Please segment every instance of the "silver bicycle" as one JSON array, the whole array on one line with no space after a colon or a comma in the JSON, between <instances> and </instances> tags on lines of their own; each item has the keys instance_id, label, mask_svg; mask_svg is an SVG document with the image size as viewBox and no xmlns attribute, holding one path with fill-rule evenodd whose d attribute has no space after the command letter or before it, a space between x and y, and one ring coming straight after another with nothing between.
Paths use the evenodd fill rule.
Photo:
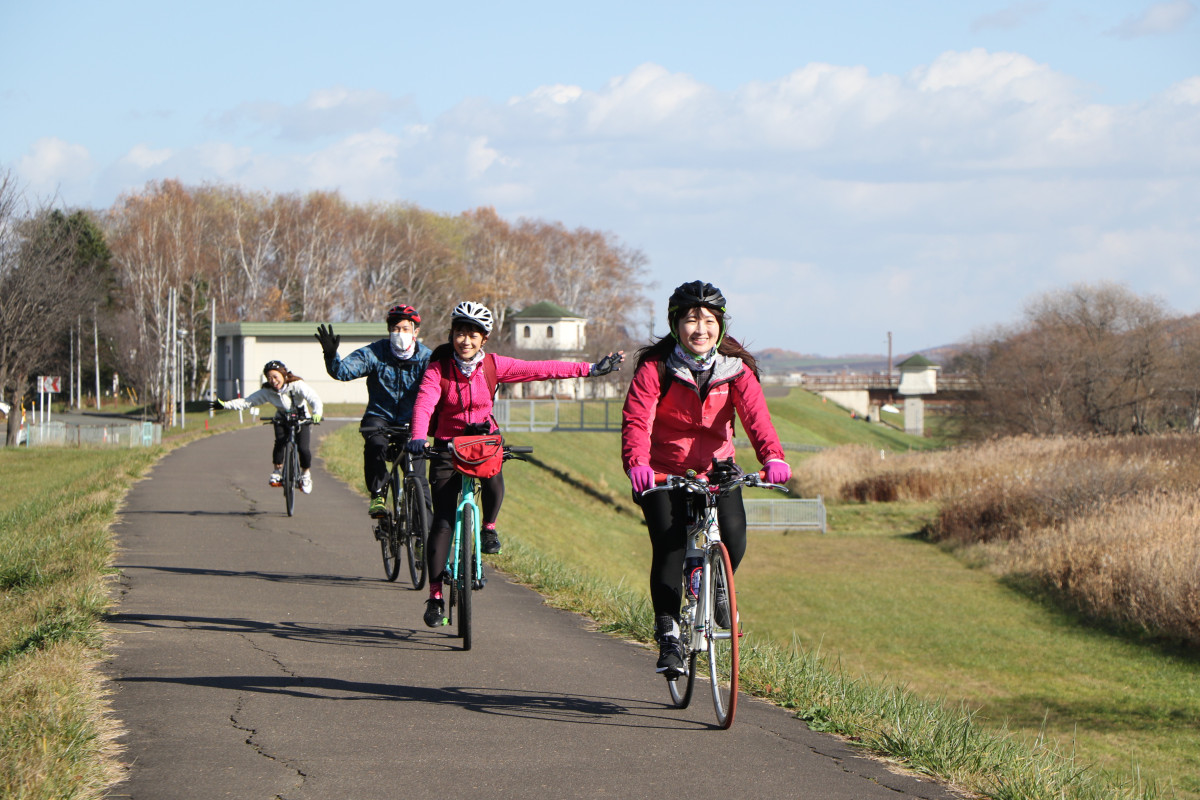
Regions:
<instances>
[{"instance_id":1,"label":"silver bicycle","mask_svg":"<svg viewBox=\"0 0 1200 800\"><path fill-rule=\"evenodd\" d=\"M699 657L703 652L718 724L724 730L733 724L736 711L739 680L739 640L741 635L734 584L734 575L728 552L721 540L716 505L721 497L742 486L789 491L783 485L767 483L762 473L740 474L714 484L690 469L685 476L656 475L656 485L642 494L680 489L688 494L690 518L687 529L688 540L683 577L684 602L680 617L680 638L687 671L686 675L667 674L669 692L676 707L686 708L691 702Z\"/></svg>"}]
</instances>

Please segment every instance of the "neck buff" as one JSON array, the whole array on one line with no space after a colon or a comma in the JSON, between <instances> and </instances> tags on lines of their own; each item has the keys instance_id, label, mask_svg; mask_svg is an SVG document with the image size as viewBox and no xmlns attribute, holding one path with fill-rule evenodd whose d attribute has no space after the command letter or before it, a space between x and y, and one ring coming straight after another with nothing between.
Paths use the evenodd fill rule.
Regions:
<instances>
[{"instance_id":1,"label":"neck buff","mask_svg":"<svg viewBox=\"0 0 1200 800\"><path fill-rule=\"evenodd\" d=\"M484 351L480 350L469 360L465 361L459 357L457 353L454 353L454 359L455 363L464 376L469 378L477 366L483 359L485 355Z\"/></svg>"},{"instance_id":2,"label":"neck buff","mask_svg":"<svg viewBox=\"0 0 1200 800\"><path fill-rule=\"evenodd\" d=\"M679 344L676 345L670 359L674 363L685 366L692 371L705 371L711 369L715 361L718 349L715 345L710 351L702 355L695 355Z\"/></svg>"},{"instance_id":3,"label":"neck buff","mask_svg":"<svg viewBox=\"0 0 1200 800\"><path fill-rule=\"evenodd\" d=\"M415 336L410 333L397 331L390 333L390 344L392 352L399 360L407 360L411 358L415 352Z\"/></svg>"}]
</instances>

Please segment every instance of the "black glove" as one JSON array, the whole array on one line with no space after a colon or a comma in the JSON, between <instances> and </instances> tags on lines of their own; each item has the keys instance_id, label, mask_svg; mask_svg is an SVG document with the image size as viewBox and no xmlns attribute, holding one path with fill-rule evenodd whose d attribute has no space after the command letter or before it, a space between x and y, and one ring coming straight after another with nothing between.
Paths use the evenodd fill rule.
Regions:
<instances>
[{"instance_id":1,"label":"black glove","mask_svg":"<svg viewBox=\"0 0 1200 800\"><path fill-rule=\"evenodd\" d=\"M224 407L224 403L219 399L214 399L210 401L209 406L211 410L222 410Z\"/></svg>"},{"instance_id":2,"label":"black glove","mask_svg":"<svg viewBox=\"0 0 1200 800\"><path fill-rule=\"evenodd\" d=\"M588 376L601 376L620 369L619 365L624 359L623 351L616 353L610 353L591 366L591 370Z\"/></svg>"},{"instance_id":3,"label":"black glove","mask_svg":"<svg viewBox=\"0 0 1200 800\"><path fill-rule=\"evenodd\" d=\"M409 453L415 456L420 456L424 454L426 443L425 439L410 439L405 445L405 450Z\"/></svg>"},{"instance_id":4,"label":"black glove","mask_svg":"<svg viewBox=\"0 0 1200 800\"><path fill-rule=\"evenodd\" d=\"M724 460L713 459L713 466L708 475L708 479L710 483L719 485L738 477L742 474L742 470L735 464L733 458L729 458Z\"/></svg>"},{"instance_id":5,"label":"black glove","mask_svg":"<svg viewBox=\"0 0 1200 800\"><path fill-rule=\"evenodd\" d=\"M315 337L319 342L322 348L325 359L329 360L336 355L337 350L340 343L340 337L334 334L331 325L322 325L318 326Z\"/></svg>"}]
</instances>

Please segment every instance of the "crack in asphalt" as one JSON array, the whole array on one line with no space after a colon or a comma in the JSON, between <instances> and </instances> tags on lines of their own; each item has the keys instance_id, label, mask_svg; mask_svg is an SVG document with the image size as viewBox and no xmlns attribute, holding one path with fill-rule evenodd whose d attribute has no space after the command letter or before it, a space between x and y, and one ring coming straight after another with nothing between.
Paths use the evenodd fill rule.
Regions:
<instances>
[{"instance_id":1,"label":"crack in asphalt","mask_svg":"<svg viewBox=\"0 0 1200 800\"><path fill-rule=\"evenodd\" d=\"M291 788L292 792L301 789L308 777L305 771L287 759L268 752L263 745L256 741L257 729L244 724L240 718L250 693L243 693L238 698L235 708L229 717L232 727L246 734L244 741L258 755L295 772L298 779ZM282 673L302 683L303 677L285 666L276 653L259 645L248 635L240 633L236 634L255 650L267 656ZM275 800L285 800L285 794L275 794Z\"/></svg>"}]
</instances>

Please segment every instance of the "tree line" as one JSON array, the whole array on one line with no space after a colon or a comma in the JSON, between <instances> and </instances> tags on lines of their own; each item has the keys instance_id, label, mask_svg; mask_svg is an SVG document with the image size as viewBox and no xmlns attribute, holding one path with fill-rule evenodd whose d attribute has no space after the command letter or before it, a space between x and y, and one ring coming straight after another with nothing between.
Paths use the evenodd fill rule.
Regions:
<instances>
[{"instance_id":1,"label":"tree line","mask_svg":"<svg viewBox=\"0 0 1200 800\"><path fill-rule=\"evenodd\" d=\"M1160 299L1139 295L1118 283L1080 284L1044 294L1029 302L1020 322L977 335L947 366L949 371L972 376L979 385L979 399L965 404L960 412L966 435L976 437L1019 434L1039 435L1145 433L1168 430L1200 431L1200 317L1171 315Z\"/></svg>"},{"instance_id":2,"label":"tree line","mask_svg":"<svg viewBox=\"0 0 1200 800\"><path fill-rule=\"evenodd\" d=\"M158 420L170 413L165 377L171 357L169 297L175 295L176 327L182 338L182 371L186 397L197 400L208 384L211 321L290 321L381 321L386 308L400 301L419 308L426 334L440 339L454 303L469 298L492 307L501 333L507 313L545 299L589 318L589 339L610 350L640 344L647 326L646 257L610 233L538 219L505 220L487 206L451 216L406 203L351 203L334 190L281 195L224 185L187 186L175 180L156 181L121 197L109 209L66 212L49 206L30 207L10 172L0 172L0 397L17 406L29 392L35 375L66 373L72 326L93 318L100 332L100 359L106 382L117 372L122 386Z\"/></svg>"}]
</instances>

